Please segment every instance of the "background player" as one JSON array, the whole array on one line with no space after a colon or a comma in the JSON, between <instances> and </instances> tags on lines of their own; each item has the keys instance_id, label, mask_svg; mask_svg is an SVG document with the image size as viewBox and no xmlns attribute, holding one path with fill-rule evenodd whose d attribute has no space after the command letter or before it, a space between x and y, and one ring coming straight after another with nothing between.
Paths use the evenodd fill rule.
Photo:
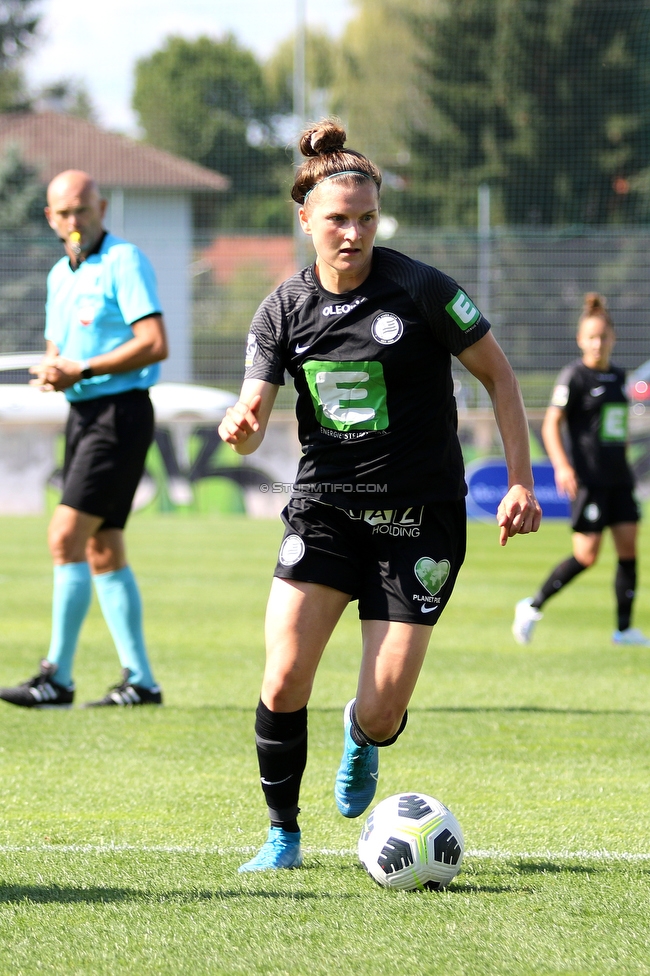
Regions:
<instances>
[{"instance_id":1,"label":"background player","mask_svg":"<svg viewBox=\"0 0 650 976\"><path fill-rule=\"evenodd\" d=\"M344 711L344 751L334 789L338 810L346 817L360 817L374 796L378 774L378 747L392 744L405 727L407 706L423 662L432 629L450 596L465 550L465 487L451 375L451 354L455 354L491 393L505 448L511 487L499 508L500 539L537 530L541 514L533 493L526 420L517 382L484 317L455 282L440 271L373 244L378 225L381 173L365 156L344 148L345 133L337 123L327 121L303 133L300 150L307 159L298 170L292 191L303 229L313 240L317 261L278 287L257 312L249 336L246 373L238 404L228 410L219 433L238 453L249 454L259 446L285 369L294 377L302 457L292 498L282 514L286 527L268 603L266 622L267 659L255 728L261 780L271 822L267 842L242 871L290 868L300 865L299 788L307 757L307 706L319 661L333 628L351 599L358 599L362 624L363 652L357 694Z\"/></svg>"},{"instance_id":2,"label":"background player","mask_svg":"<svg viewBox=\"0 0 650 976\"><path fill-rule=\"evenodd\" d=\"M147 389L159 378L158 362L167 357L167 344L153 268L139 249L103 230L106 206L92 177L74 169L55 176L48 188L47 220L64 245L66 254L49 273L45 336L48 350L42 363L30 371L38 377L30 382L45 391L64 390L71 407L66 429L63 495L49 526L49 544L54 564L52 631L49 652L36 677L14 688L0 689L0 697L11 704L27 707L69 707L75 697L71 671L79 633L91 602L91 577L123 668L123 680L93 705L127 705L162 704L161 690L154 681L144 644L141 603L136 580L126 561L123 531L153 435L153 412Z\"/></svg>"},{"instance_id":3,"label":"background player","mask_svg":"<svg viewBox=\"0 0 650 976\"><path fill-rule=\"evenodd\" d=\"M578 323L577 342L583 356L566 367L558 377L542 428L544 444L553 465L558 490L569 497L572 507L573 554L554 568L536 595L522 600L516 606L512 632L519 644L529 643L545 602L579 574L597 561L604 528L610 527L618 558L615 580L617 619L613 643L650 646L650 641L636 628L630 627L637 580L636 559L637 524L641 515L633 495L633 477L626 458L628 406L624 388L625 371L609 362L616 334L603 297L595 293L585 295L584 309ZM568 452L561 434L565 425L568 433Z\"/></svg>"}]
</instances>

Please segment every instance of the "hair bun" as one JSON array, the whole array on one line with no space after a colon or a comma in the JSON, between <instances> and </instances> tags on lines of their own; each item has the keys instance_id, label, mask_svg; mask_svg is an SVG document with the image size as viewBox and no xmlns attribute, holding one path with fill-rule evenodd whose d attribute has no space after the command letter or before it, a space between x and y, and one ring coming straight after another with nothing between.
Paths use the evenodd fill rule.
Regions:
<instances>
[{"instance_id":1,"label":"hair bun","mask_svg":"<svg viewBox=\"0 0 650 976\"><path fill-rule=\"evenodd\" d=\"M315 157L329 153L342 151L347 137L346 131L336 119L328 119L307 129L303 134L300 141L300 150L302 155L306 157Z\"/></svg>"},{"instance_id":2,"label":"hair bun","mask_svg":"<svg viewBox=\"0 0 650 976\"><path fill-rule=\"evenodd\" d=\"M584 295L583 310L583 315L590 316L605 313L607 309L607 302L603 295L595 292L591 292Z\"/></svg>"}]
</instances>

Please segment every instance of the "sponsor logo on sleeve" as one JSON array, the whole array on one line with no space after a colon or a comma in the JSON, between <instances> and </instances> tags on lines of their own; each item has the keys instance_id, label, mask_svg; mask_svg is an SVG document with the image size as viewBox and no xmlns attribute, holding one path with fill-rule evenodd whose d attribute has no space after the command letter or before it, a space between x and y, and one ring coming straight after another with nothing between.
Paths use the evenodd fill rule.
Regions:
<instances>
[{"instance_id":1,"label":"sponsor logo on sleeve","mask_svg":"<svg viewBox=\"0 0 650 976\"><path fill-rule=\"evenodd\" d=\"M253 366L258 348L257 338L255 334L251 332L247 337L247 341L245 363L245 369L248 369Z\"/></svg>"},{"instance_id":2,"label":"sponsor logo on sleeve","mask_svg":"<svg viewBox=\"0 0 650 976\"><path fill-rule=\"evenodd\" d=\"M463 291L460 288L453 299L445 306L446 310L450 316L463 331L466 331L476 323L480 316L480 312L478 309Z\"/></svg>"},{"instance_id":3,"label":"sponsor logo on sleeve","mask_svg":"<svg viewBox=\"0 0 650 976\"><path fill-rule=\"evenodd\" d=\"M569 397L569 389L568 385L560 384L554 388L551 399L551 405L559 408L563 408L567 405Z\"/></svg>"}]
</instances>

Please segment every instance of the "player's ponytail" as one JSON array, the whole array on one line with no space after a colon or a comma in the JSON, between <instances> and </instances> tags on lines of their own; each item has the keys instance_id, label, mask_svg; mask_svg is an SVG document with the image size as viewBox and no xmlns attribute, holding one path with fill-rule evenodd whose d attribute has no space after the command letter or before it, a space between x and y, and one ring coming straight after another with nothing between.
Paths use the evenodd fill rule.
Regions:
<instances>
[{"instance_id":1,"label":"player's ponytail","mask_svg":"<svg viewBox=\"0 0 650 976\"><path fill-rule=\"evenodd\" d=\"M355 150L345 148L346 132L338 120L334 118L327 118L311 125L301 135L299 144L301 153L306 158L304 163L298 168L291 194L293 200L302 205L315 187L323 181L336 178L360 184L369 178L375 185L379 193L382 181L381 172L368 158Z\"/></svg>"},{"instance_id":2,"label":"player's ponytail","mask_svg":"<svg viewBox=\"0 0 650 976\"><path fill-rule=\"evenodd\" d=\"M614 325L608 310L606 298L597 292L589 292L584 296L582 313L578 321L578 330L584 321L591 318L601 318L611 330L614 331Z\"/></svg>"}]
</instances>

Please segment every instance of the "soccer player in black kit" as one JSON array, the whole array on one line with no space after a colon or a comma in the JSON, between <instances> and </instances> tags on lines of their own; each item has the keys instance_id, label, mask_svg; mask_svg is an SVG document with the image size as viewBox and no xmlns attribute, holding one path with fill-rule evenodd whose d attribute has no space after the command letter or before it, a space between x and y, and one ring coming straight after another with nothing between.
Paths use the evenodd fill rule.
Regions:
<instances>
[{"instance_id":1,"label":"soccer player in black kit","mask_svg":"<svg viewBox=\"0 0 650 976\"><path fill-rule=\"evenodd\" d=\"M510 487L499 508L500 542L537 529L542 514L534 496L526 419L517 382L484 317L457 283L438 270L374 244L379 217L380 171L363 154L344 148L345 133L336 121L326 120L303 133L300 145L305 160L297 172L291 196L299 205L300 224L315 246L316 262L280 285L256 313L248 340L245 378L237 405L229 409L220 427L221 438L241 454L249 454L260 445L285 370L294 378L302 456L292 496L282 515L285 528L266 613L267 659L255 726L261 781L271 823L266 844L240 871L259 871L298 867L302 862L298 821L300 784L307 757L307 706L317 666L331 633L350 600L358 600L363 649L357 694L344 710L344 750L334 789L338 810L346 817L360 817L374 797L378 775L378 748L393 744L406 725L406 710L424 659L430 635L450 595L465 553L465 487L450 366L452 353L485 385L492 397L509 467Z\"/></svg>"},{"instance_id":2,"label":"soccer player in black kit","mask_svg":"<svg viewBox=\"0 0 650 976\"><path fill-rule=\"evenodd\" d=\"M625 372L610 362L615 332L604 298L596 293L585 295L584 309L578 323L577 342L583 357L571 363L558 376L542 428L543 440L553 465L558 489L572 501L573 554L555 567L536 595L522 600L516 606L512 632L518 644L529 644L538 621L542 618L541 607L575 577L597 561L604 528L610 527L618 558L615 580L617 619L612 641L619 645L650 646L650 642L640 630L631 626L632 610L636 587L636 546L639 511L633 493L633 477L626 458L628 404L624 388ZM567 425L568 452L562 437L562 428Z\"/></svg>"}]
</instances>

